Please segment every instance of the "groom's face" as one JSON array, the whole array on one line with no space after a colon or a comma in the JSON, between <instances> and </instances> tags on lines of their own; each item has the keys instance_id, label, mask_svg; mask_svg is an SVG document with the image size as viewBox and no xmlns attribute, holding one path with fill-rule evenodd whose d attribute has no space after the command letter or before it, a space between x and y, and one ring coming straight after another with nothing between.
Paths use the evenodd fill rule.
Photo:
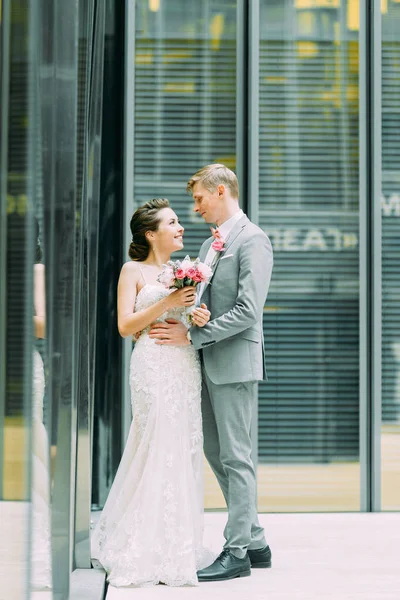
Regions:
<instances>
[{"instance_id":1,"label":"groom's face","mask_svg":"<svg viewBox=\"0 0 400 600\"><path fill-rule=\"evenodd\" d=\"M221 211L222 199L224 190L222 185L218 186L214 192L211 192L207 189L198 181L193 187L192 194L193 194L194 206L193 208L194 212L200 214L207 224L218 223L219 219L219 214Z\"/></svg>"}]
</instances>

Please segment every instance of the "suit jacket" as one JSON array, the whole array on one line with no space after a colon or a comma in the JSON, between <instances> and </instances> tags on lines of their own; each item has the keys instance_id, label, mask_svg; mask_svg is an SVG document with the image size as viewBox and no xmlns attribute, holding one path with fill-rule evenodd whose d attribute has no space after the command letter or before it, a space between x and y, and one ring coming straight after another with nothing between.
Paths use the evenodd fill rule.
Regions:
<instances>
[{"instance_id":1,"label":"suit jacket","mask_svg":"<svg viewBox=\"0 0 400 600\"><path fill-rule=\"evenodd\" d=\"M233 228L225 245L225 249L217 256L211 281L204 287L200 301L206 303L211 313L211 321L203 328L195 327L191 328L191 336L194 347L202 351L203 367L211 381L218 384L254 381L266 379L263 330L263 310L269 287L273 264L273 253L270 241L264 232L244 215ZM214 239L210 237L202 245L199 256L203 262Z\"/></svg>"}]
</instances>

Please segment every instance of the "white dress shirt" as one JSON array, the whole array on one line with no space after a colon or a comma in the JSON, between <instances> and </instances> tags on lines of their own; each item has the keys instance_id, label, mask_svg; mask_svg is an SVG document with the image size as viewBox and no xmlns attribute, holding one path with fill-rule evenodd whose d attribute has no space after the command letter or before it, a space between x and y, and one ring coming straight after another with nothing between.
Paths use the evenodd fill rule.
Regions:
<instances>
[{"instance_id":1,"label":"white dress shirt","mask_svg":"<svg viewBox=\"0 0 400 600\"><path fill-rule=\"evenodd\" d=\"M217 228L217 230L220 234L221 238L226 242L233 228L239 220L243 217L244 213L242 209L239 209L235 214ZM204 261L207 265L212 266L214 260L218 252L212 248L212 243ZM200 298L203 292L204 286L205 288L205 283L200 283L198 287L198 299Z\"/></svg>"}]
</instances>

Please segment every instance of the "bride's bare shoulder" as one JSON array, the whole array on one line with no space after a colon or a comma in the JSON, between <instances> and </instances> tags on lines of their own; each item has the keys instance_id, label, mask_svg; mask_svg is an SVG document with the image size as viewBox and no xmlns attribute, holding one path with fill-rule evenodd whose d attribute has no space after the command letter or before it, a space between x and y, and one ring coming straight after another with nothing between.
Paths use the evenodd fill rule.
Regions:
<instances>
[{"instance_id":1,"label":"bride's bare shoulder","mask_svg":"<svg viewBox=\"0 0 400 600\"><path fill-rule=\"evenodd\" d=\"M137 261L133 261L131 260L124 263L121 270L132 272L130 273L135 272L140 270L139 264Z\"/></svg>"},{"instance_id":2,"label":"bride's bare shoulder","mask_svg":"<svg viewBox=\"0 0 400 600\"><path fill-rule=\"evenodd\" d=\"M123 264L123 265L121 269L120 276L123 276L122 277L126 275L130 277L130 278L134 277L135 278L139 277L140 273L140 267L137 261L128 261Z\"/></svg>"}]
</instances>

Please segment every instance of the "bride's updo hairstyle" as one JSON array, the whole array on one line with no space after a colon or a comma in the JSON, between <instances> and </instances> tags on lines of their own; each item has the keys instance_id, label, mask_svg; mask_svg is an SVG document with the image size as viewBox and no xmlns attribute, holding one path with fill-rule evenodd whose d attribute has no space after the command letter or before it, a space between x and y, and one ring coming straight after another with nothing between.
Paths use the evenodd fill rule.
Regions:
<instances>
[{"instance_id":1,"label":"bride's updo hairstyle","mask_svg":"<svg viewBox=\"0 0 400 600\"><path fill-rule=\"evenodd\" d=\"M146 260L150 250L150 246L145 234L150 231L157 231L160 223L159 213L162 209L170 207L168 199L158 198L149 201L137 209L133 215L130 222L130 227L132 235L132 241L129 248L129 257L134 261L138 261L142 262Z\"/></svg>"}]
</instances>

